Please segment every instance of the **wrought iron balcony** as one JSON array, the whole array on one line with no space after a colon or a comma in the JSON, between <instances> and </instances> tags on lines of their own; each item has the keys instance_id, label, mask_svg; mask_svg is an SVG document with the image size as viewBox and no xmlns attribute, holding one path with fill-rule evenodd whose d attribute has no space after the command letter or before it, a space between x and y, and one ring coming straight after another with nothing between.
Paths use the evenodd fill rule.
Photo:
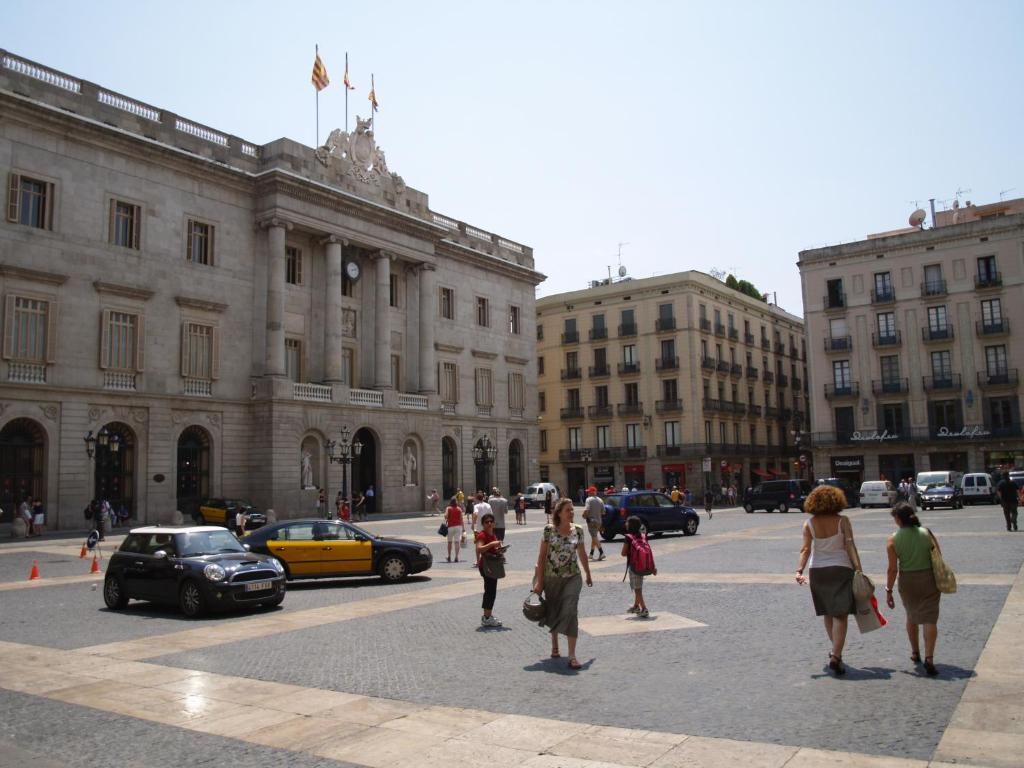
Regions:
<instances>
[{"instance_id":1,"label":"wrought iron balcony","mask_svg":"<svg viewBox=\"0 0 1024 768\"><path fill-rule=\"evenodd\" d=\"M588 373L590 378L597 378L608 377L610 374L610 367L608 364L589 366Z\"/></svg>"},{"instance_id":2,"label":"wrought iron balcony","mask_svg":"<svg viewBox=\"0 0 1024 768\"><path fill-rule=\"evenodd\" d=\"M754 404L747 404L746 411L748 416L753 417L760 417L762 414L762 406Z\"/></svg>"},{"instance_id":3,"label":"wrought iron balcony","mask_svg":"<svg viewBox=\"0 0 1024 768\"><path fill-rule=\"evenodd\" d=\"M789 383L788 375L781 374L777 374L777 386L782 387L787 387Z\"/></svg>"},{"instance_id":4,"label":"wrought iron balcony","mask_svg":"<svg viewBox=\"0 0 1024 768\"><path fill-rule=\"evenodd\" d=\"M660 444L656 446L656 455L659 457L678 457L683 455L684 451L684 446L680 445L670 445Z\"/></svg>"},{"instance_id":5,"label":"wrought iron balcony","mask_svg":"<svg viewBox=\"0 0 1024 768\"><path fill-rule=\"evenodd\" d=\"M705 318L701 318L699 321L699 325L700 331L711 333L711 321Z\"/></svg>"},{"instance_id":6,"label":"wrought iron balcony","mask_svg":"<svg viewBox=\"0 0 1024 768\"><path fill-rule=\"evenodd\" d=\"M773 384L775 379L774 373L768 370L764 370L762 378L765 384Z\"/></svg>"},{"instance_id":7,"label":"wrought iron balcony","mask_svg":"<svg viewBox=\"0 0 1024 768\"><path fill-rule=\"evenodd\" d=\"M587 411L589 417L594 419L611 418L613 414L613 409L611 404L600 404L588 406Z\"/></svg>"},{"instance_id":8,"label":"wrought iron balcony","mask_svg":"<svg viewBox=\"0 0 1024 768\"><path fill-rule=\"evenodd\" d=\"M872 333L872 344L874 348L887 348L900 346L902 341L901 335L901 331L897 330L885 334L877 333Z\"/></svg>"},{"instance_id":9,"label":"wrought iron balcony","mask_svg":"<svg viewBox=\"0 0 1024 768\"><path fill-rule=\"evenodd\" d=\"M731 410L726 407L725 401L715 398L704 398L702 403L704 411L717 412L726 412Z\"/></svg>"},{"instance_id":10,"label":"wrought iron balcony","mask_svg":"<svg viewBox=\"0 0 1024 768\"><path fill-rule=\"evenodd\" d=\"M673 413L682 412L683 408L683 402L679 398L674 400L660 400L656 401L656 413Z\"/></svg>"},{"instance_id":11,"label":"wrought iron balcony","mask_svg":"<svg viewBox=\"0 0 1024 768\"><path fill-rule=\"evenodd\" d=\"M977 374L978 385L982 388L1011 387L1016 387L1019 381L1018 376L1018 368L1010 369L998 370L994 372L980 371Z\"/></svg>"},{"instance_id":12,"label":"wrought iron balcony","mask_svg":"<svg viewBox=\"0 0 1024 768\"><path fill-rule=\"evenodd\" d=\"M1000 272L996 271L975 274L975 289L997 288L1002 286L1002 276Z\"/></svg>"},{"instance_id":13,"label":"wrought iron balcony","mask_svg":"<svg viewBox=\"0 0 1024 768\"><path fill-rule=\"evenodd\" d=\"M561 380L573 380L582 378L582 369L578 368L561 369Z\"/></svg>"},{"instance_id":14,"label":"wrought iron balcony","mask_svg":"<svg viewBox=\"0 0 1024 768\"><path fill-rule=\"evenodd\" d=\"M676 318L674 317L662 318L656 318L655 330L659 332L672 330L676 330Z\"/></svg>"},{"instance_id":15,"label":"wrought iron balcony","mask_svg":"<svg viewBox=\"0 0 1024 768\"><path fill-rule=\"evenodd\" d=\"M923 341L928 342L951 341L954 337L953 326L947 326L939 328L926 327L922 328L922 335Z\"/></svg>"},{"instance_id":16,"label":"wrought iron balcony","mask_svg":"<svg viewBox=\"0 0 1024 768\"><path fill-rule=\"evenodd\" d=\"M637 325L634 323L629 323L627 324L620 324L618 327L618 336L621 337L637 336Z\"/></svg>"},{"instance_id":17,"label":"wrought iron balcony","mask_svg":"<svg viewBox=\"0 0 1024 768\"><path fill-rule=\"evenodd\" d=\"M824 392L826 399L836 399L848 397L859 397L859 382L851 382L843 385L829 384L824 384Z\"/></svg>"},{"instance_id":18,"label":"wrought iron balcony","mask_svg":"<svg viewBox=\"0 0 1024 768\"><path fill-rule=\"evenodd\" d=\"M736 377L742 376L743 370L743 366L738 363L730 363L730 375Z\"/></svg>"},{"instance_id":19,"label":"wrought iron balcony","mask_svg":"<svg viewBox=\"0 0 1024 768\"><path fill-rule=\"evenodd\" d=\"M714 323L714 332L716 336L720 336L724 337L726 333L726 329L724 325L720 323Z\"/></svg>"},{"instance_id":20,"label":"wrought iron balcony","mask_svg":"<svg viewBox=\"0 0 1024 768\"><path fill-rule=\"evenodd\" d=\"M921 293L922 297L942 296L947 294L947 285L946 280L942 279L927 281L921 284Z\"/></svg>"},{"instance_id":21,"label":"wrought iron balcony","mask_svg":"<svg viewBox=\"0 0 1024 768\"><path fill-rule=\"evenodd\" d=\"M798 377L792 377L792 386L794 389L798 389L802 388L803 384L802 380Z\"/></svg>"},{"instance_id":22,"label":"wrought iron balcony","mask_svg":"<svg viewBox=\"0 0 1024 768\"><path fill-rule=\"evenodd\" d=\"M979 337L989 337L1009 334L1009 322L1005 319L1000 319L987 322L983 321L976 323L976 332Z\"/></svg>"},{"instance_id":23,"label":"wrought iron balcony","mask_svg":"<svg viewBox=\"0 0 1024 768\"><path fill-rule=\"evenodd\" d=\"M746 376L748 378L756 380L759 376L759 370L755 367L751 366L747 366L745 370Z\"/></svg>"},{"instance_id":24,"label":"wrought iron balcony","mask_svg":"<svg viewBox=\"0 0 1024 768\"><path fill-rule=\"evenodd\" d=\"M589 332L589 338L591 341L598 340L602 340L607 338L608 334L608 329L605 327L601 327L599 328L591 328Z\"/></svg>"},{"instance_id":25,"label":"wrought iron balcony","mask_svg":"<svg viewBox=\"0 0 1024 768\"><path fill-rule=\"evenodd\" d=\"M715 358L709 357L704 357L701 361L701 367L705 369L712 370L716 369L716 362Z\"/></svg>"},{"instance_id":26,"label":"wrought iron balcony","mask_svg":"<svg viewBox=\"0 0 1024 768\"><path fill-rule=\"evenodd\" d=\"M775 342L773 346L775 353L781 355L785 355L786 348L784 343L780 342Z\"/></svg>"},{"instance_id":27,"label":"wrought iron balcony","mask_svg":"<svg viewBox=\"0 0 1024 768\"><path fill-rule=\"evenodd\" d=\"M824 345L824 351L827 353L845 353L852 350L852 336L841 336L839 337L826 337L823 339Z\"/></svg>"},{"instance_id":28,"label":"wrought iron balcony","mask_svg":"<svg viewBox=\"0 0 1024 768\"><path fill-rule=\"evenodd\" d=\"M728 328L728 338L734 341L738 340L739 334L738 330L735 328Z\"/></svg>"},{"instance_id":29,"label":"wrought iron balcony","mask_svg":"<svg viewBox=\"0 0 1024 768\"><path fill-rule=\"evenodd\" d=\"M893 303L895 300L895 295L894 291L891 287L880 291L875 289L871 289L871 304L884 304Z\"/></svg>"},{"instance_id":30,"label":"wrought iron balcony","mask_svg":"<svg viewBox=\"0 0 1024 768\"><path fill-rule=\"evenodd\" d=\"M561 340L562 344L575 344L579 342L579 331L566 331L561 334Z\"/></svg>"},{"instance_id":31,"label":"wrought iron balcony","mask_svg":"<svg viewBox=\"0 0 1024 768\"><path fill-rule=\"evenodd\" d=\"M729 362L724 360L718 360L717 363L716 368L718 372L727 373L730 371L731 367Z\"/></svg>"},{"instance_id":32,"label":"wrought iron balcony","mask_svg":"<svg viewBox=\"0 0 1024 768\"><path fill-rule=\"evenodd\" d=\"M755 336L748 332L744 332L744 343L751 346L755 345L756 341Z\"/></svg>"},{"instance_id":33,"label":"wrought iron balcony","mask_svg":"<svg viewBox=\"0 0 1024 768\"><path fill-rule=\"evenodd\" d=\"M922 379L923 387L926 392L939 391L958 391L962 388L961 379L961 375L952 373L943 375L923 376Z\"/></svg>"},{"instance_id":34,"label":"wrought iron balcony","mask_svg":"<svg viewBox=\"0 0 1024 768\"><path fill-rule=\"evenodd\" d=\"M643 402L638 402L636 403L621 403L617 405L617 412L619 416L636 415L643 415Z\"/></svg>"},{"instance_id":35,"label":"wrought iron balcony","mask_svg":"<svg viewBox=\"0 0 1024 768\"><path fill-rule=\"evenodd\" d=\"M632 363L620 362L617 368L619 375L632 375L639 374L640 370L640 366L639 363L633 362Z\"/></svg>"},{"instance_id":36,"label":"wrought iron balcony","mask_svg":"<svg viewBox=\"0 0 1024 768\"><path fill-rule=\"evenodd\" d=\"M885 394L905 394L909 392L909 381L906 377L902 379L884 379L872 381L872 391L874 395Z\"/></svg>"},{"instance_id":37,"label":"wrought iron balcony","mask_svg":"<svg viewBox=\"0 0 1024 768\"><path fill-rule=\"evenodd\" d=\"M560 409L560 418L563 420L583 419L584 415L584 410L580 405L575 407L566 407Z\"/></svg>"},{"instance_id":38,"label":"wrought iron balcony","mask_svg":"<svg viewBox=\"0 0 1024 768\"><path fill-rule=\"evenodd\" d=\"M780 411L777 407L771 406L765 406L764 411L765 418L770 419L778 419L780 415Z\"/></svg>"},{"instance_id":39,"label":"wrought iron balcony","mask_svg":"<svg viewBox=\"0 0 1024 768\"><path fill-rule=\"evenodd\" d=\"M675 370L679 368L679 357L668 357L666 358L656 358L656 371Z\"/></svg>"},{"instance_id":40,"label":"wrought iron balcony","mask_svg":"<svg viewBox=\"0 0 1024 768\"><path fill-rule=\"evenodd\" d=\"M835 309L841 309L846 307L845 295L841 293L823 296L823 305L826 310Z\"/></svg>"},{"instance_id":41,"label":"wrought iron balcony","mask_svg":"<svg viewBox=\"0 0 1024 768\"><path fill-rule=\"evenodd\" d=\"M760 345L762 349L766 351L770 351L771 347L771 340L765 337L760 338Z\"/></svg>"}]
</instances>

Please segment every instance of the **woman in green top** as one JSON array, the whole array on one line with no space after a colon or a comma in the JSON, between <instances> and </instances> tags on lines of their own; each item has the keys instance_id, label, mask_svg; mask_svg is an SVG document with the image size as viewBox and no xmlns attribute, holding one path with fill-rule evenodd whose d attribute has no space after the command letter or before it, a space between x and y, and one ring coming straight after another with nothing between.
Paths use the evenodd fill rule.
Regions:
<instances>
[{"instance_id":1,"label":"woman in green top","mask_svg":"<svg viewBox=\"0 0 1024 768\"><path fill-rule=\"evenodd\" d=\"M896 505L891 513L898 529L887 541L888 565L886 595L886 601L889 608L894 609L893 586L899 573L899 593L907 614L906 626L912 650L911 661L921 663L918 626L922 624L925 647L924 668L929 676L938 675L933 659L937 638L940 594L936 585L932 568L931 553L933 542L937 550L938 545L930 531L922 527L914 509L904 502Z\"/></svg>"}]
</instances>

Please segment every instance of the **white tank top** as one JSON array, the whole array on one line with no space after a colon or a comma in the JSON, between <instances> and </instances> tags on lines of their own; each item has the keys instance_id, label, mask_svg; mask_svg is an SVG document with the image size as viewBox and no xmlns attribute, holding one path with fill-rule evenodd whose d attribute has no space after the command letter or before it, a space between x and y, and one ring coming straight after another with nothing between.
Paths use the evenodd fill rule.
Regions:
<instances>
[{"instance_id":1,"label":"white tank top","mask_svg":"<svg viewBox=\"0 0 1024 768\"><path fill-rule=\"evenodd\" d=\"M841 526L836 535L823 538L816 538L812 521L807 521L812 537L812 550L808 565L809 568L819 568L837 566L852 568L853 567L845 546L845 537Z\"/></svg>"}]
</instances>

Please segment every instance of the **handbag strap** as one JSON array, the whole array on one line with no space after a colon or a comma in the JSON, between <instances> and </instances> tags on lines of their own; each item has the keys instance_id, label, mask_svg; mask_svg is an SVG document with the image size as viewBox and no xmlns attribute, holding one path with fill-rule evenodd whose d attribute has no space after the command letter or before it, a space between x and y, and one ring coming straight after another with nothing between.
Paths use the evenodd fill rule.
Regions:
<instances>
[{"instance_id":1,"label":"handbag strap","mask_svg":"<svg viewBox=\"0 0 1024 768\"><path fill-rule=\"evenodd\" d=\"M844 537L844 546L853 567L855 571L863 572L861 561L859 556L859 552L854 541L849 521L846 517L840 516L840 531Z\"/></svg>"}]
</instances>

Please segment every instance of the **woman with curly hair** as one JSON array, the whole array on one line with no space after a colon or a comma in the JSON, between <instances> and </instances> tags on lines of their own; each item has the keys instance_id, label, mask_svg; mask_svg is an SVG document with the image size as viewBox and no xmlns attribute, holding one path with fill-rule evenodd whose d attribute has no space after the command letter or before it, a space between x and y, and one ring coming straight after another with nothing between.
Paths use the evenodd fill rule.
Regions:
<instances>
[{"instance_id":1,"label":"woman with curly hair","mask_svg":"<svg viewBox=\"0 0 1024 768\"><path fill-rule=\"evenodd\" d=\"M812 517L803 524L803 539L796 576L797 584L808 583L803 571L808 567L811 593L816 615L824 617L825 630L832 645L828 666L837 676L845 673L842 656L847 633L849 615L854 614L853 575L860 565L853 539L852 525L841 513L845 507L845 496L841 490L832 486L823 485L814 489L805 500L804 509Z\"/></svg>"}]
</instances>

